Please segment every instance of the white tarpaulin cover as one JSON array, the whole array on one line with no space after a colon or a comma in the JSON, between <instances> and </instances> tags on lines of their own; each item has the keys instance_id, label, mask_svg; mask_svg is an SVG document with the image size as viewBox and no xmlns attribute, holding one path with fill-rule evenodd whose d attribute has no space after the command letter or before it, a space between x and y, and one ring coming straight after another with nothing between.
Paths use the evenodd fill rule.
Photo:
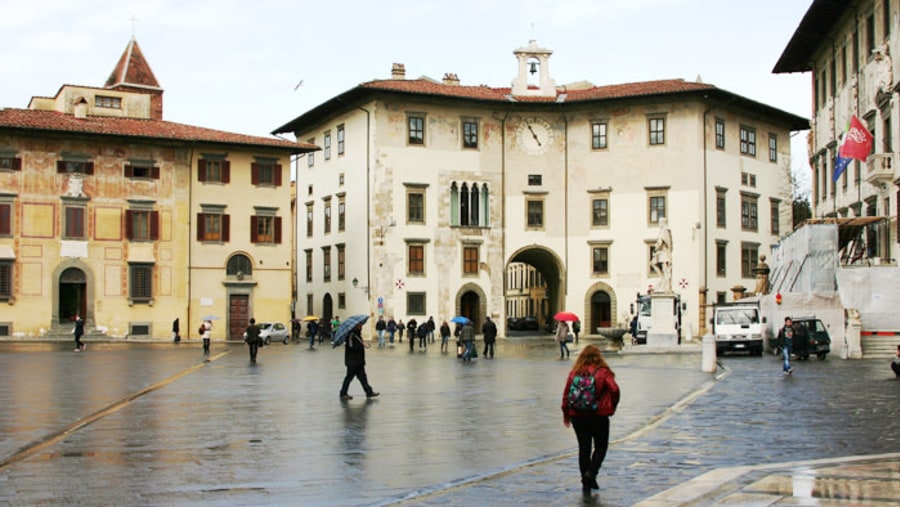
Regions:
<instances>
[{"instance_id":1,"label":"white tarpaulin cover","mask_svg":"<svg viewBox=\"0 0 900 507\"><path fill-rule=\"evenodd\" d=\"M859 267L841 268L836 271L836 276L839 294L844 307L859 310L863 329L873 331L900 331L900 289L900 268L891 266L875 266L873 267Z\"/></svg>"}]
</instances>

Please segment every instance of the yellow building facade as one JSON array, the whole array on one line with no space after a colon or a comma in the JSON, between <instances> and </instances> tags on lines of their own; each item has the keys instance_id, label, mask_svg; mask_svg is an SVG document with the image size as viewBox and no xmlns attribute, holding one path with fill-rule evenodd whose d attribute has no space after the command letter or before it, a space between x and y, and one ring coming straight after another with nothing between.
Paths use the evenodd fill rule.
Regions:
<instances>
[{"instance_id":1,"label":"yellow building facade","mask_svg":"<svg viewBox=\"0 0 900 507\"><path fill-rule=\"evenodd\" d=\"M289 322L292 284L290 168L291 157L317 148L272 138L250 136L162 121L163 93L135 40L131 40L104 87L63 85L54 97L34 97L27 109L0 109L0 339L64 338L71 335L75 315L85 318L87 337L171 340L176 326L181 337L195 338L202 317L216 317L213 339L240 339L248 319Z\"/></svg>"}]
</instances>

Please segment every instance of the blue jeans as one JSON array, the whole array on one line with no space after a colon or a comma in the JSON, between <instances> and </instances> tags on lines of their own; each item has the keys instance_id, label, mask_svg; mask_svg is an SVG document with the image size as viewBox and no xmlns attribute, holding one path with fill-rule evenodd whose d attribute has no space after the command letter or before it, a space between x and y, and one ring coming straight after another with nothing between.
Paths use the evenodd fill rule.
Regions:
<instances>
[{"instance_id":1,"label":"blue jeans","mask_svg":"<svg viewBox=\"0 0 900 507\"><path fill-rule=\"evenodd\" d=\"M783 357L783 372L787 372L791 370L790 358L791 356L791 350L790 346L785 346L782 351Z\"/></svg>"},{"instance_id":2,"label":"blue jeans","mask_svg":"<svg viewBox=\"0 0 900 507\"><path fill-rule=\"evenodd\" d=\"M385 346L385 342L384 335L385 331L383 330L379 330L377 331L378 339L378 345L379 347L383 347Z\"/></svg>"},{"instance_id":3,"label":"blue jeans","mask_svg":"<svg viewBox=\"0 0 900 507\"><path fill-rule=\"evenodd\" d=\"M569 357L570 353L569 354L569 350L565 341L561 341L560 343L559 341L560 349L560 358Z\"/></svg>"}]
</instances>

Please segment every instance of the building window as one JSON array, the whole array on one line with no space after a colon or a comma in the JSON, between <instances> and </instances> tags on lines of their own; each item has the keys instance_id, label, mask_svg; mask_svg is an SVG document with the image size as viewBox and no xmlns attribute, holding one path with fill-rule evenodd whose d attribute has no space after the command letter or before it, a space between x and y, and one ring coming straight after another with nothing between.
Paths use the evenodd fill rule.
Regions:
<instances>
[{"instance_id":1,"label":"building window","mask_svg":"<svg viewBox=\"0 0 900 507\"><path fill-rule=\"evenodd\" d=\"M463 273L469 275L475 275L478 273L479 257L479 246L465 246L463 249Z\"/></svg>"},{"instance_id":2,"label":"building window","mask_svg":"<svg viewBox=\"0 0 900 507\"><path fill-rule=\"evenodd\" d=\"M93 162L82 160L61 160L57 162L57 173L77 173L87 175L93 175Z\"/></svg>"},{"instance_id":3,"label":"building window","mask_svg":"<svg viewBox=\"0 0 900 507\"><path fill-rule=\"evenodd\" d=\"M0 154L0 171L21 171L21 159L12 155L8 155Z\"/></svg>"},{"instance_id":4,"label":"building window","mask_svg":"<svg viewBox=\"0 0 900 507\"><path fill-rule=\"evenodd\" d=\"M424 250L424 244L408 244L408 275L425 275Z\"/></svg>"},{"instance_id":5,"label":"building window","mask_svg":"<svg viewBox=\"0 0 900 507\"><path fill-rule=\"evenodd\" d=\"M758 245L756 244L744 243L746 244L742 244L741 265L741 276L744 278L754 278L755 274L754 271L758 263Z\"/></svg>"},{"instance_id":6,"label":"building window","mask_svg":"<svg viewBox=\"0 0 900 507\"><path fill-rule=\"evenodd\" d=\"M658 224L660 220L666 218L666 195L650 195L648 200L649 212L649 218L648 222L651 224Z\"/></svg>"},{"instance_id":7,"label":"building window","mask_svg":"<svg viewBox=\"0 0 900 507\"><path fill-rule=\"evenodd\" d=\"M607 139L607 122L594 122L592 125L592 149L596 150L608 148Z\"/></svg>"},{"instance_id":8,"label":"building window","mask_svg":"<svg viewBox=\"0 0 900 507\"><path fill-rule=\"evenodd\" d=\"M777 162L777 137L773 134L769 134L769 161L775 163Z\"/></svg>"},{"instance_id":9,"label":"building window","mask_svg":"<svg viewBox=\"0 0 900 507\"><path fill-rule=\"evenodd\" d=\"M866 55L870 58L872 57L872 53L876 47L875 18L874 12L866 18Z\"/></svg>"},{"instance_id":10,"label":"building window","mask_svg":"<svg viewBox=\"0 0 900 507\"><path fill-rule=\"evenodd\" d=\"M717 241L716 246L716 275L719 277L725 277L727 274L727 242L721 241Z\"/></svg>"},{"instance_id":11,"label":"building window","mask_svg":"<svg viewBox=\"0 0 900 507\"><path fill-rule=\"evenodd\" d=\"M251 164L251 184L257 186L282 186L282 166L273 161L258 161Z\"/></svg>"},{"instance_id":12,"label":"building window","mask_svg":"<svg viewBox=\"0 0 900 507\"><path fill-rule=\"evenodd\" d=\"M424 117L412 115L408 117L408 143L414 145L424 145L425 128L424 123Z\"/></svg>"},{"instance_id":13,"label":"building window","mask_svg":"<svg viewBox=\"0 0 900 507\"><path fill-rule=\"evenodd\" d=\"M417 191L409 191L407 194L407 221L410 223L419 223L421 224L425 222L424 215L424 193Z\"/></svg>"},{"instance_id":14,"label":"building window","mask_svg":"<svg viewBox=\"0 0 900 507\"><path fill-rule=\"evenodd\" d=\"M541 186L542 184L542 175L538 174L529 174L528 177L528 185L531 186Z\"/></svg>"},{"instance_id":15,"label":"building window","mask_svg":"<svg viewBox=\"0 0 900 507\"><path fill-rule=\"evenodd\" d=\"M322 248L323 256L323 282L331 282L331 246L327 246Z\"/></svg>"},{"instance_id":16,"label":"building window","mask_svg":"<svg viewBox=\"0 0 900 507\"><path fill-rule=\"evenodd\" d=\"M338 204L338 231L344 231L346 223L346 208L345 201L343 197L341 197Z\"/></svg>"},{"instance_id":17,"label":"building window","mask_svg":"<svg viewBox=\"0 0 900 507\"><path fill-rule=\"evenodd\" d=\"M305 281L309 283L313 281L313 257L311 248L304 251L305 255Z\"/></svg>"},{"instance_id":18,"label":"building window","mask_svg":"<svg viewBox=\"0 0 900 507\"><path fill-rule=\"evenodd\" d=\"M717 192L716 203L716 223L717 227L722 228L726 228L726 197L724 192Z\"/></svg>"},{"instance_id":19,"label":"building window","mask_svg":"<svg viewBox=\"0 0 900 507\"><path fill-rule=\"evenodd\" d=\"M338 292L338 309L346 309L346 295L344 292L340 292L339 294Z\"/></svg>"},{"instance_id":20,"label":"building window","mask_svg":"<svg viewBox=\"0 0 900 507\"><path fill-rule=\"evenodd\" d=\"M251 243L278 244L282 242L281 232L282 218L278 216L264 215L255 215L250 217L251 221Z\"/></svg>"},{"instance_id":21,"label":"building window","mask_svg":"<svg viewBox=\"0 0 900 507\"><path fill-rule=\"evenodd\" d=\"M475 149L478 148L478 124L476 120L470 119L463 119L463 148L471 148Z\"/></svg>"},{"instance_id":22,"label":"building window","mask_svg":"<svg viewBox=\"0 0 900 507\"><path fill-rule=\"evenodd\" d=\"M198 177L199 181L203 182L230 183L230 162L225 159L202 159L198 160Z\"/></svg>"},{"instance_id":23,"label":"building window","mask_svg":"<svg viewBox=\"0 0 900 507\"><path fill-rule=\"evenodd\" d=\"M422 292L407 292L407 313L410 315L417 315L424 316L426 313L426 293Z\"/></svg>"},{"instance_id":24,"label":"building window","mask_svg":"<svg viewBox=\"0 0 900 507\"><path fill-rule=\"evenodd\" d=\"M253 270L253 263L248 256L241 254L235 254L229 258L226 267L226 275L238 277L241 276L252 276Z\"/></svg>"},{"instance_id":25,"label":"building window","mask_svg":"<svg viewBox=\"0 0 900 507\"><path fill-rule=\"evenodd\" d=\"M121 109L121 97L116 97L96 95L95 98L95 107L100 108Z\"/></svg>"},{"instance_id":26,"label":"building window","mask_svg":"<svg viewBox=\"0 0 900 507\"><path fill-rule=\"evenodd\" d=\"M609 200L607 196L602 198L596 198L592 200L592 227L609 227Z\"/></svg>"},{"instance_id":27,"label":"building window","mask_svg":"<svg viewBox=\"0 0 900 507\"><path fill-rule=\"evenodd\" d=\"M339 156L345 154L345 133L344 124L336 126L337 146L337 152Z\"/></svg>"},{"instance_id":28,"label":"building window","mask_svg":"<svg viewBox=\"0 0 900 507\"><path fill-rule=\"evenodd\" d=\"M81 206L64 206L64 239L85 239L86 235L85 230L85 208Z\"/></svg>"},{"instance_id":29,"label":"building window","mask_svg":"<svg viewBox=\"0 0 900 507\"><path fill-rule=\"evenodd\" d=\"M741 181L742 185L750 187L755 188L757 184L757 178L755 174L750 173L746 172L741 172Z\"/></svg>"},{"instance_id":30,"label":"building window","mask_svg":"<svg viewBox=\"0 0 900 507\"><path fill-rule=\"evenodd\" d=\"M159 216L158 211L130 209L126 210L125 221L126 238L133 241L153 241L158 240L159 224Z\"/></svg>"},{"instance_id":31,"label":"building window","mask_svg":"<svg viewBox=\"0 0 900 507\"><path fill-rule=\"evenodd\" d=\"M124 178L143 179L160 179L160 168L152 163L154 162L140 162L136 161L124 166Z\"/></svg>"},{"instance_id":32,"label":"building window","mask_svg":"<svg viewBox=\"0 0 900 507\"><path fill-rule=\"evenodd\" d=\"M12 298L13 276L13 261L5 259L0 259L0 300L8 301Z\"/></svg>"},{"instance_id":33,"label":"building window","mask_svg":"<svg viewBox=\"0 0 900 507\"><path fill-rule=\"evenodd\" d=\"M648 120L649 132L649 141L650 145L661 145L665 144L665 118L651 118Z\"/></svg>"},{"instance_id":34,"label":"building window","mask_svg":"<svg viewBox=\"0 0 900 507\"><path fill-rule=\"evenodd\" d=\"M135 302L149 302L152 298L152 284L153 264L137 263L129 263L130 279L130 291L129 295L131 300Z\"/></svg>"},{"instance_id":35,"label":"building window","mask_svg":"<svg viewBox=\"0 0 900 507\"><path fill-rule=\"evenodd\" d=\"M526 200L527 210L527 228L543 228L544 224L543 200Z\"/></svg>"},{"instance_id":36,"label":"building window","mask_svg":"<svg viewBox=\"0 0 900 507\"><path fill-rule=\"evenodd\" d=\"M312 237L313 233L313 203L307 203L306 210L306 233L307 237Z\"/></svg>"},{"instance_id":37,"label":"building window","mask_svg":"<svg viewBox=\"0 0 900 507\"><path fill-rule=\"evenodd\" d=\"M715 144L716 148L721 150L725 149L725 120L716 117L715 122Z\"/></svg>"},{"instance_id":38,"label":"building window","mask_svg":"<svg viewBox=\"0 0 900 507\"><path fill-rule=\"evenodd\" d=\"M323 139L323 156L325 161L330 160L331 156L331 141L332 141L330 132L325 132Z\"/></svg>"},{"instance_id":39,"label":"building window","mask_svg":"<svg viewBox=\"0 0 900 507\"><path fill-rule=\"evenodd\" d=\"M740 154L752 157L756 157L756 134L755 130L741 125L740 130Z\"/></svg>"},{"instance_id":40,"label":"building window","mask_svg":"<svg viewBox=\"0 0 900 507\"><path fill-rule=\"evenodd\" d=\"M478 227L489 227L489 189L486 184L453 182L450 189L451 221L451 226Z\"/></svg>"},{"instance_id":41,"label":"building window","mask_svg":"<svg viewBox=\"0 0 900 507\"><path fill-rule=\"evenodd\" d=\"M756 197L752 196L743 195L741 199L742 219L742 229L746 231L758 231L758 205Z\"/></svg>"},{"instance_id":42,"label":"building window","mask_svg":"<svg viewBox=\"0 0 900 507\"><path fill-rule=\"evenodd\" d=\"M336 246L337 254L337 280L345 280L346 268L345 246L341 244Z\"/></svg>"},{"instance_id":43,"label":"building window","mask_svg":"<svg viewBox=\"0 0 900 507\"><path fill-rule=\"evenodd\" d=\"M780 203L779 201L774 199L770 201L770 208L771 234L776 235L780 235L780 223L779 219L780 215L779 207Z\"/></svg>"},{"instance_id":44,"label":"building window","mask_svg":"<svg viewBox=\"0 0 900 507\"><path fill-rule=\"evenodd\" d=\"M605 275L609 274L609 246L596 246L592 248L592 273L596 275Z\"/></svg>"},{"instance_id":45,"label":"building window","mask_svg":"<svg viewBox=\"0 0 900 507\"><path fill-rule=\"evenodd\" d=\"M0 236L12 236L12 226L13 222L12 217L13 204L10 202L0 202Z\"/></svg>"},{"instance_id":46,"label":"building window","mask_svg":"<svg viewBox=\"0 0 900 507\"><path fill-rule=\"evenodd\" d=\"M323 206L324 206L323 213L324 222L323 225L323 233L328 235L331 231L331 210L332 210L330 197L324 201Z\"/></svg>"}]
</instances>

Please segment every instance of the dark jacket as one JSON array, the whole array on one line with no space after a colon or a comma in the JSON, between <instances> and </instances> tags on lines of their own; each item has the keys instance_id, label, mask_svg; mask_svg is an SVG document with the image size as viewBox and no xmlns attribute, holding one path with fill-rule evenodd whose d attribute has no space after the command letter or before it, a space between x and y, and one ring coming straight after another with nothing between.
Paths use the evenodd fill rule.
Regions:
<instances>
[{"instance_id":1,"label":"dark jacket","mask_svg":"<svg viewBox=\"0 0 900 507\"><path fill-rule=\"evenodd\" d=\"M359 333L354 328L350 333L345 342L345 366L350 367L365 366L365 345Z\"/></svg>"},{"instance_id":2,"label":"dark jacket","mask_svg":"<svg viewBox=\"0 0 900 507\"><path fill-rule=\"evenodd\" d=\"M385 330L387 326L386 322L382 319L380 319L376 322L375 329L378 330Z\"/></svg>"},{"instance_id":3,"label":"dark jacket","mask_svg":"<svg viewBox=\"0 0 900 507\"><path fill-rule=\"evenodd\" d=\"M84 319L79 317L75 322L74 335L77 339L84 335Z\"/></svg>"},{"instance_id":4,"label":"dark jacket","mask_svg":"<svg viewBox=\"0 0 900 507\"><path fill-rule=\"evenodd\" d=\"M790 328L788 331L788 326L783 326L779 331L777 338L778 343L782 348L786 348L791 351L794 347L794 343L796 338L797 330L794 326L790 326Z\"/></svg>"},{"instance_id":5,"label":"dark jacket","mask_svg":"<svg viewBox=\"0 0 900 507\"><path fill-rule=\"evenodd\" d=\"M497 334L497 328L493 321L489 320L486 320L482 327L483 338L485 343L489 344L495 342Z\"/></svg>"},{"instance_id":6,"label":"dark jacket","mask_svg":"<svg viewBox=\"0 0 900 507\"><path fill-rule=\"evenodd\" d=\"M595 386L598 404L597 412L593 413L588 413L580 412L568 407L567 398L573 379L577 372L573 369L569 375L563 391L561 407L565 417L568 419L574 416L582 417L587 416L609 416L614 414L620 398L620 390L611 371L607 368L591 366L592 371L595 381Z\"/></svg>"},{"instance_id":7,"label":"dark jacket","mask_svg":"<svg viewBox=\"0 0 900 507\"><path fill-rule=\"evenodd\" d=\"M246 328L247 340L246 340L248 344L258 344L260 341L260 328L255 324L251 324Z\"/></svg>"},{"instance_id":8,"label":"dark jacket","mask_svg":"<svg viewBox=\"0 0 900 507\"><path fill-rule=\"evenodd\" d=\"M460 340L463 342L474 342L475 338L474 328L471 323L463 325L460 335Z\"/></svg>"}]
</instances>

